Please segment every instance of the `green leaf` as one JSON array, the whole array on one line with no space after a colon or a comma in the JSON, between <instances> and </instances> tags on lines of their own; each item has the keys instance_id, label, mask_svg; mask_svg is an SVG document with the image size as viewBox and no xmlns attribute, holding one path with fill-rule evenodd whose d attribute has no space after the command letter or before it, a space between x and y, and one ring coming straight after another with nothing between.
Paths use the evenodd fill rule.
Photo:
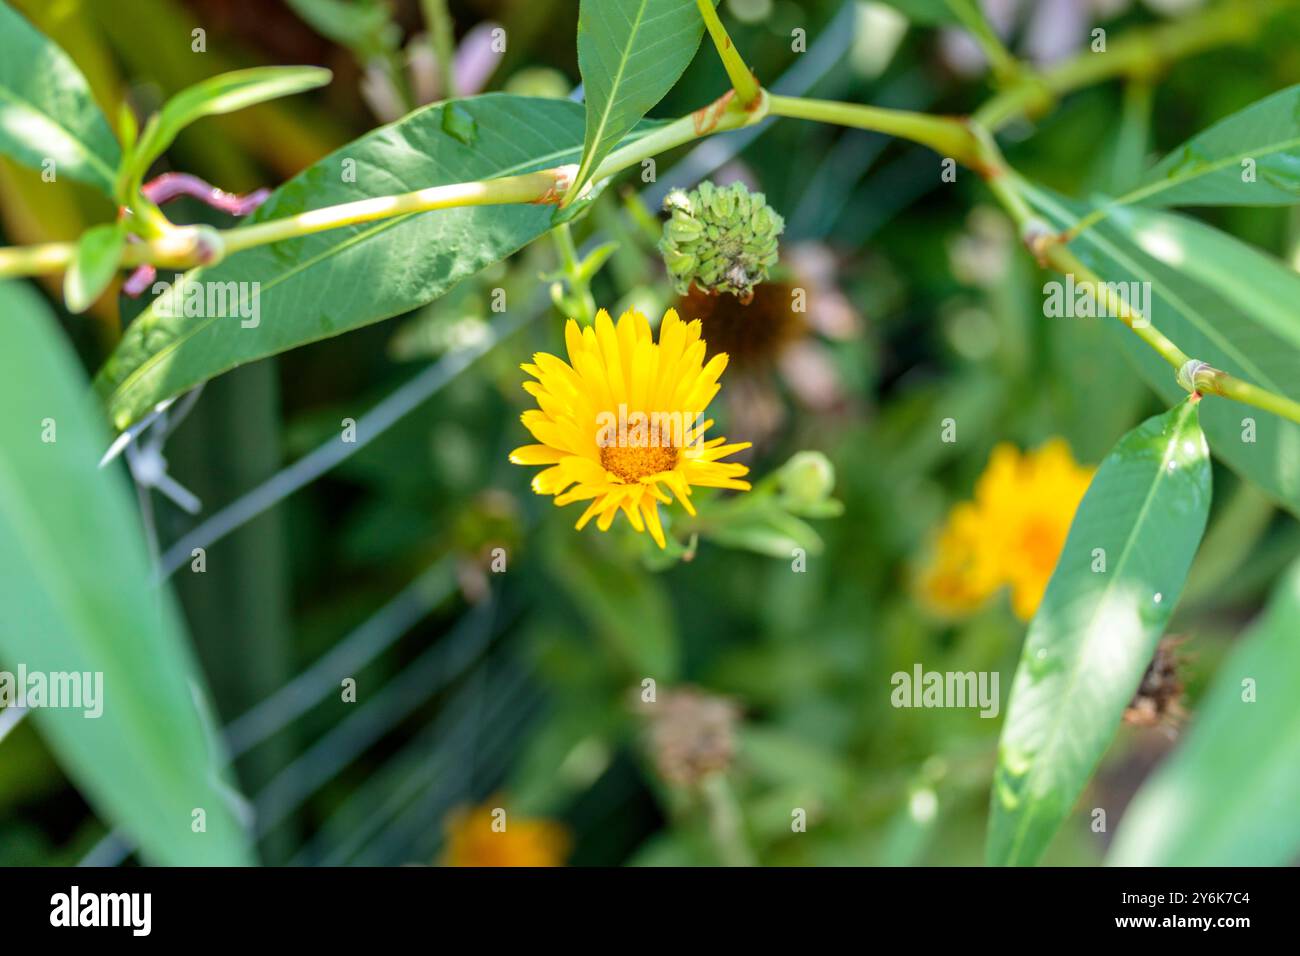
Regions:
<instances>
[{"instance_id":1,"label":"green leaf","mask_svg":"<svg viewBox=\"0 0 1300 956\"><path fill-rule=\"evenodd\" d=\"M796 550L819 555L824 545L817 532L803 521L784 511L773 501L759 506L740 509L719 523L718 527L705 533L704 537L715 544L730 548L749 551L773 558L791 560Z\"/></svg>"},{"instance_id":2,"label":"green leaf","mask_svg":"<svg viewBox=\"0 0 1300 956\"><path fill-rule=\"evenodd\" d=\"M1102 463L1077 511L1062 553L1028 633L1011 690L993 785L987 857L993 865L1032 865L1041 857L1058 827L1065 820L1107 748L1138 685L1179 596L1206 523L1211 497L1211 471L1206 444L1198 424L1197 403L1189 400L1160 416L1151 418L1124 437Z\"/></svg>"},{"instance_id":3,"label":"green leaf","mask_svg":"<svg viewBox=\"0 0 1300 956\"><path fill-rule=\"evenodd\" d=\"M1280 267L1226 236L1209 236L1207 229L1170 214L1130 210L1131 218L1116 210L1115 220L1094 224L1070 246L1106 282L1150 282L1152 323L1190 356L1272 391L1300 400L1300 379L1294 373L1300 361L1292 306L1278 313L1295 282L1279 273ZM1214 454L1300 517L1300 425L1253 407L1210 395L1200 409L1201 422ZM1163 401L1173 404L1186 394L1175 380L1174 370L1117 319L1064 318L1052 321L1097 321ZM1088 207L1030 186L1028 194L1036 209L1058 227L1067 227L1087 211ZM1242 273L1235 281L1223 264L1210 260L1229 255ZM1164 236L1181 236L1181 246L1165 240ZM1154 230L1139 228L1137 223L1160 225Z\"/></svg>"},{"instance_id":4,"label":"green leaf","mask_svg":"<svg viewBox=\"0 0 1300 956\"><path fill-rule=\"evenodd\" d=\"M332 75L329 70L316 67L260 67L221 74L193 85L170 98L159 113L147 124L129 163L132 175L143 175L152 163L162 155L183 129L201 118L234 112L264 102L298 93L329 84Z\"/></svg>"},{"instance_id":5,"label":"green leaf","mask_svg":"<svg viewBox=\"0 0 1300 956\"><path fill-rule=\"evenodd\" d=\"M66 54L7 4L0 0L0 152L36 169L53 160L55 177L63 175L96 186L111 196L120 151L105 118L91 96L86 80Z\"/></svg>"},{"instance_id":6,"label":"green leaf","mask_svg":"<svg viewBox=\"0 0 1300 956\"><path fill-rule=\"evenodd\" d=\"M459 281L508 256L550 230L552 206L514 205L497 207L469 207L404 215L327 231L237 253L219 265L186 276L209 290L229 288L240 306L199 317L174 316L157 300L132 324L95 381L116 426L123 429L159 402L237 365L405 313L442 295ZM576 161L582 134L582 107L572 102L492 94L455 102L477 128L473 146L444 130L444 104L428 107L345 146L281 186L253 217L254 221L278 219L325 206L432 186L519 174Z\"/></svg>"},{"instance_id":7,"label":"green leaf","mask_svg":"<svg viewBox=\"0 0 1300 956\"><path fill-rule=\"evenodd\" d=\"M86 708L31 707L31 716L68 773L103 818L125 829L149 862L166 865L237 865L252 862L248 841L230 805L235 796L223 779L225 760L211 730L205 692L171 594L155 588L138 518L117 470L97 467L107 440L99 413L87 400L84 378L44 301L29 286L0 283L0 348L8 358L0 389L0 541L0 654L9 672L102 674L101 716L86 716ZM206 812L206 833L192 832L192 812L200 808Z\"/></svg>"},{"instance_id":8,"label":"green leaf","mask_svg":"<svg viewBox=\"0 0 1300 956\"><path fill-rule=\"evenodd\" d=\"M391 11L386 5L372 0L287 0L288 4L307 24L324 37L353 50L365 60L395 49L400 45L401 29L391 20Z\"/></svg>"},{"instance_id":9,"label":"green leaf","mask_svg":"<svg viewBox=\"0 0 1300 956\"><path fill-rule=\"evenodd\" d=\"M78 243L75 257L65 276L64 295L68 310L75 314L83 312L93 304L110 284L117 270L126 241L126 229L120 222L92 227L83 234Z\"/></svg>"},{"instance_id":10,"label":"green leaf","mask_svg":"<svg viewBox=\"0 0 1300 956\"><path fill-rule=\"evenodd\" d=\"M586 108L586 122L584 148L579 171L566 198L578 195L599 164L626 134L670 91L694 57L705 28L695 0L581 0L577 44Z\"/></svg>"},{"instance_id":11,"label":"green leaf","mask_svg":"<svg viewBox=\"0 0 1300 956\"><path fill-rule=\"evenodd\" d=\"M1215 682L1199 704L1191 729L1171 758L1144 784L1123 817L1107 862L1113 865L1172 866L1283 866L1294 862L1300 850L1300 723L1300 564L1296 564L1281 582L1265 614L1221 665ZM1244 700L1246 680L1250 680L1256 697Z\"/></svg>"},{"instance_id":12,"label":"green leaf","mask_svg":"<svg viewBox=\"0 0 1300 956\"><path fill-rule=\"evenodd\" d=\"M1276 259L1226 233L1188 217L1136 208L1116 210L1110 221L1119 229L1125 231L1130 241L1152 259L1174 270L1179 270L1221 299L1226 307L1249 318L1251 322L1294 350L1291 361L1300 361L1300 323L1293 310L1300 299L1300 275ZM1254 343L1238 343L1247 349Z\"/></svg>"},{"instance_id":13,"label":"green leaf","mask_svg":"<svg viewBox=\"0 0 1300 956\"><path fill-rule=\"evenodd\" d=\"M1183 205L1290 205L1300 200L1300 84L1273 94L1215 124L1170 153L1144 177L1141 186L1116 202L1160 206ZM1253 179L1246 181L1243 163L1253 164Z\"/></svg>"}]
</instances>

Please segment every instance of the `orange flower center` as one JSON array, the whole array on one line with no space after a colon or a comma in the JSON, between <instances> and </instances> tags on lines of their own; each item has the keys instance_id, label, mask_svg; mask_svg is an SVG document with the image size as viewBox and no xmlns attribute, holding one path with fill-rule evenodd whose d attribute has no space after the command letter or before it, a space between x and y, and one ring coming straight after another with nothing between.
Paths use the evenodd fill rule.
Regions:
<instances>
[{"instance_id":1,"label":"orange flower center","mask_svg":"<svg viewBox=\"0 0 1300 956\"><path fill-rule=\"evenodd\" d=\"M658 445L634 446L610 445L600 448L601 466L628 483L636 483L641 479L661 472L673 470L679 461L679 449L666 442Z\"/></svg>"}]
</instances>

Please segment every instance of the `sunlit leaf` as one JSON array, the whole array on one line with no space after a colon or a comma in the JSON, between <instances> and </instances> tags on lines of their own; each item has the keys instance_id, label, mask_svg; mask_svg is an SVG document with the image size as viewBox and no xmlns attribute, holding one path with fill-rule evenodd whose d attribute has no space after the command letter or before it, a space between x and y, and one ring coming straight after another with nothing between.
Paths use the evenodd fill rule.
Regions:
<instances>
[{"instance_id":1,"label":"sunlit leaf","mask_svg":"<svg viewBox=\"0 0 1300 956\"><path fill-rule=\"evenodd\" d=\"M73 313L84 312L105 291L115 275L126 240L125 227L119 223L94 226L83 234L78 243L75 259L65 275L64 294L67 307Z\"/></svg>"},{"instance_id":2,"label":"sunlit leaf","mask_svg":"<svg viewBox=\"0 0 1300 956\"><path fill-rule=\"evenodd\" d=\"M108 123L91 96L86 80L66 54L2 0L0 0L0 151L33 169L50 169L56 177L63 176L93 185L111 195L120 152Z\"/></svg>"},{"instance_id":3,"label":"sunlit leaf","mask_svg":"<svg viewBox=\"0 0 1300 956\"><path fill-rule=\"evenodd\" d=\"M402 215L335 229L244 251L209 269L194 270L186 278L207 290L231 290L221 314L176 315L157 299L130 327L95 381L117 427L124 428L162 400L241 364L401 314L437 298L458 282L542 236L552 227L553 206L517 204L491 207L469 207ZM251 219L256 222L292 216L321 207L427 187L518 174L576 161L583 130L582 106L571 102L491 94L426 108L343 147L281 186ZM450 107L463 112L476 131L472 144L446 131L442 114Z\"/></svg>"},{"instance_id":4,"label":"sunlit leaf","mask_svg":"<svg viewBox=\"0 0 1300 956\"><path fill-rule=\"evenodd\" d=\"M1300 84L1278 92L1222 120L1174 150L1144 176L1141 185L1118 202L1138 202L1144 205L1288 205L1300 201Z\"/></svg>"},{"instance_id":5,"label":"sunlit leaf","mask_svg":"<svg viewBox=\"0 0 1300 956\"><path fill-rule=\"evenodd\" d=\"M231 805L237 798L224 779L224 760L213 732L202 682L170 592L156 590L138 516L116 468L101 469L97 464L108 440L75 358L47 307L31 287L0 283L0 349L6 357L6 373L0 377L0 400L7 412L0 418L0 656L9 672L82 674L83 688L102 682L96 706L84 708L31 707L32 718L68 773L106 822L122 828L138 845L147 861L168 865L234 865L252 862L248 841ZM206 833L193 829L195 809L205 812Z\"/></svg>"},{"instance_id":6,"label":"sunlit leaf","mask_svg":"<svg viewBox=\"0 0 1300 956\"><path fill-rule=\"evenodd\" d=\"M576 195L600 163L616 145L674 85L694 57L704 29L696 0L581 0L577 43L586 107L585 141L579 172L569 195Z\"/></svg>"},{"instance_id":7,"label":"sunlit leaf","mask_svg":"<svg viewBox=\"0 0 1300 956\"><path fill-rule=\"evenodd\" d=\"M1152 324L1190 356L1276 393L1300 400L1300 351L1297 347L1294 313L1283 305L1296 280L1284 276L1278 264L1236 242L1169 214L1133 210L1129 220L1116 210L1117 219L1093 225L1072 244L1072 250L1107 282L1150 282ZM1210 395L1200 409L1201 422L1214 454L1294 513L1300 516L1300 425L1254 407ZM1184 394L1170 365L1115 318L1061 318L1052 321L1098 322L1118 348L1124 351L1163 401L1174 403ZM1076 221L1089 207L1031 187L1030 196L1036 208L1059 228ZM1158 228L1139 228L1138 223L1157 224Z\"/></svg>"},{"instance_id":8,"label":"sunlit leaf","mask_svg":"<svg viewBox=\"0 0 1300 956\"><path fill-rule=\"evenodd\" d=\"M1109 744L1151 658L1179 596L1206 524L1211 498L1211 471L1206 444L1198 423L1197 403L1191 400L1148 420L1124 437L1102 463L1076 513L1064 548L1027 635L1008 703L992 791L987 858L994 865L1031 865L1039 860L1059 826L1066 819Z\"/></svg>"},{"instance_id":9,"label":"sunlit leaf","mask_svg":"<svg viewBox=\"0 0 1300 956\"><path fill-rule=\"evenodd\" d=\"M264 102L323 86L331 80L331 72L321 67L261 67L221 74L191 86L169 99L158 114L147 125L131 158L130 164L135 174L141 174L168 148L183 129L201 118L234 112Z\"/></svg>"},{"instance_id":10,"label":"sunlit leaf","mask_svg":"<svg viewBox=\"0 0 1300 956\"><path fill-rule=\"evenodd\" d=\"M1171 866L1281 866L1293 863L1300 851L1300 714L1300 567L1296 565L1281 581L1266 612L1223 663L1209 692L1199 701L1190 731L1171 757L1140 790L1122 818L1107 863L1114 865Z\"/></svg>"}]
</instances>

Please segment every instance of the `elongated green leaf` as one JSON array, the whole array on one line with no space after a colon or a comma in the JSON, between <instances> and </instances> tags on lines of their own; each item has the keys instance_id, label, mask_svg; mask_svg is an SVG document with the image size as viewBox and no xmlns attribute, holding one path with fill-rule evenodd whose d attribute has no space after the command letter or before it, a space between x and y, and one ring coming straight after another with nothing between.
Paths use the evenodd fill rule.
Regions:
<instances>
[{"instance_id":1,"label":"elongated green leaf","mask_svg":"<svg viewBox=\"0 0 1300 956\"><path fill-rule=\"evenodd\" d=\"M149 122L129 162L134 173L142 173L168 148L184 128L201 118L233 112L270 100L287 96L326 85L332 76L329 70L316 67L260 67L221 74L189 87L169 99L158 115Z\"/></svg>"},{"instance_id":2,"label":"elongated green leaf","mask_svg":"<svg viewBox=\"0 0 1300 956\"><path fill-rule=\"evenodd\" d=\"M1171 214L1146 214L1158 218L1124 219L1125 227L1111 220L1092 226L1071 247L1105 281L1150 283L1150 321L1189 355L1270 390L1300 400L1300 353L1295 344L1293 309L1278 315L1289 284L1262 256L1251 257L1239 281L1231 282L1223 264L1206 260L1231 254L1244 261L1248 256L1227 237L1206 240L1203 227L1188 227ZM1210 396L1200 410L1202 427L1216 456L1264 489L1281 504L1300 517L1300 426L1261 409ZM1172 404L1184 395L1169 365L1116 319L1061 318L1053 321L1098 321L1163 400ZM1033 205L1055 225L1063 228L1088 210L1083 205L1031 187ZM1194 235L1194 240L1178 246L1163 236ZM1135 227L1139 221L1164 224L1161 229L1145 230ZM1159 253L1160 259L1140 246L1140 241Z\"/></svg>"},{"instance_id":3,"label":"elongated green leaf","mask_svg":"<svg viewBox=\"0 0 1300 956\"><path fill-rule=\"evenodd\" d=\"M576 196L600 163L616 145L675 84L696 54L704 28L696 0L581 0L577 43L586 107L585 141L579 172L568 195Z\"/></svg>"},{"instance_id":4,"label":"elongated green leaf","mask_svg":"<svg viewBox=\"0 0 1300 956\"><path fill-rule=\"evenodd\" d=\"M103 817L134 837L147 861L170 865L235 865L251 862L247 838L235 818L205 703L206 696L171 595L155 589L139 522L116 470L99 469L97 460L107 443L99 413L86 399L85 382L69 348L39 296L28 286L0 283L0 346L8 360L0 385L0 579L0 655L9 673L33 675L81 675L82 707L30 706L37 725L68 773ZM206 832L193 832L195 809L206 814Z\"/></svg>"},{"instance_id":5,"label":"elongated green leaf","mask_svg":"<svg viewBox=\"0 0 1300 956\"><path fill-rule=\"evenodd\" d=\"M67 308L75 314L85 311L104 292L116 272L126 240L125 226L117 223L96 226L86 231L79 240L75 257L65 276L64 293Z\"/></svg>"},{"instance_id":6,"label":"elongated green leaf","mask_svg":"<svg viewBox=\"0 0 1300 956\"><path fill-rule=\"evenodd\" d=\"M463 279L522 248L551 229L552 206L514 205L503 207L469 207L406 215L327 231L235 254L217 267L191 272L186 278L206 293L200 315L184 315L157 299L132 325L96 380L115 425L123 429L158 402L238 365L397 315L427 303ZM276 219L335 204L444 184L517 174L576 161L582 134L582 107L572 102L490 94L426 108L349 144L280 187L255 215L256 222ZM446 131L443 112L453 108L463 113L460 136Z\"/></svg>"},{"instance_id":7,"label":"elongated green leaf","mask_svg":"<svg viewBox=\"0 0 1300 956\"><path fill-rule=\"evenodd\" d=\"M1223 664L1211 689L1199 705L1190 732L1172 756L1141 789L1123 817L1107 862L1112 865L1176 866L1269 866L1293 863L1300 848L1300 698L1300 564L1283 578L1264 616Z\"/></svg>"},{"instance_id":8,"label":"elongated green leaf","mask_svg":"<svg viewBox=\"0 0 1300 956\"><path fill-rule=\"evenodd\" d=\"M1205 526L1211 499L1211 470L1195 402L1189 400L1162 415L1149 419L1124 437L1103 462L1078 509L1061 556L1030 628L1011 690L993 786L987 857L994 865L1030 865L1036 862L1073 806L1109 744L1151 658L1180 593Z\"/></svg>"},{"instance_id":9,"label":"elongated green leaf","mask_svg":"<svg viewBox=\"0 0 1300 956\"><path fill-rule=\"evenodd\" d=\"M1300 275L1277 260L1224 232L1185 216L1136 208L1115 210L1111 222L1150 258L1172 269L1181 270L1222 299L1225 305L1250 318L1253 322L1296 350L1293 360L1300 361L1300 318L1294 309L1300 301Z\"/></svg>"},{"instance_id":10,"label":"elongated green leaf","mask_svg":"<svg viewBox=\"0 0 1300 956\"><path fill-rule=\"evenodd\" d=\"M38 170L52 160L55 177L62 175L96 186L111 196L120 151L103 114L93 100L83 74L61 50L4 2L0 0L0 152Z\"/></svg>"},{"instance_id":11,"label":"elongated green leaf","mask_svg":"<svg viewBox=\"0 0 1300 956\"><path fill-rule=\"evenodd\" d=\"M1300 201L1300 84L1274 94L1222 120L1174 150L1144 176L1141 186L1117 202L1160 206L1183 205L1287 205Z\"/></svg>"}]
</instances>

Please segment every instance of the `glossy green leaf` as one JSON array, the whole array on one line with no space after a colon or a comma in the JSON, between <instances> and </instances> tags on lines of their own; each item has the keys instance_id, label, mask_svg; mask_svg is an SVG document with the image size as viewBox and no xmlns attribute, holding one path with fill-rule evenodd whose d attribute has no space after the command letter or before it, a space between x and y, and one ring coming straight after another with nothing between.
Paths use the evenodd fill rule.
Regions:
<instances>
[{"instance_id":1,"label":"glossy green leaf","mask_svg":"<svg viewBox=\"0 0 1300 956\"><path fill-rule=\"evenodd\" d=\"M585 140L580 168L569 195L576 196L600 163L616 145L675 84L696 54L704 28L696 0L581 0L577 44L586 108Z\"/></svg>"},{"instance_id":2,"label":"glossy green leaf","mask_svg":"<svg viewBox=\"0 0 1300 956\"><path fill-rule=\"evenodd\" d=\"M987 857L993 865L1033 865L1042 855L1056 831L1069 814L1109 744L1149 662L1178 598L1205 527L1211 498L1211 472L1207 447L1198 423L1198 403L1188 400L1162 415L1151 418L1125 436L1103 462L1080 505L1041 604L1029 628L1009 698L992 791Z\"/></svg>"},{"instance_id":3,"label":"glossy green leaf","mask_svg":"<svg viewBox=\"0 0 1300 956\"><path fill-rule=\"evenodd\" d=\"M1219 668L1214 684L1198 704L1192 726L1172 756L1139 791L1122 818L1107 862L1112 865L1173 866L1283 866L1294 862L1300 851L1300 665L1300 567L1295 565L1281 581L1266 612Z\"/></svg>"},{"instance_id":4,"label":"glossy green leaf","mask_svg":"<svg viewBox=\"0 0 1300 956\"><path fill-rule=\"evenodd\" d=\"M59 48L2 0L0 0L0 152L38 170L53 161L53 174L95 185L111 196L120 151L108 123L91 96L86 80L71 60Z\"/></svg>"},{"instance_id":5,"label":"glossy green leaf","mask_svg":"<svg viewBox=\"0 0 1300 956\"><path fill-rule=\"evenodd\" d=\"M199 317L178 315L157 300L131 325L95 382L117 427L124 428L161 401L238 365L401 314L437 298L458 282L537 239L551 229L553 208L537 204L493 207L469 207L412 214L340 228L241 252L219 265L186 276L208 292L227 289L226 306ZM475 125L473 145L445 131L442 104L425 108L344 147L281 186L253 217L256 222L296 215L315 208L438 185L513 175L576 161L582 134L582 106L571 102L492 94L454 102Z\"/></svg>"},{"instance_id":6,"label":"glossy green leaf","mask_svg":"<svg viewBox=\"0 0 1300 956\"><path fill-rule=\"evenodd\" d=\"M163 154L183 129L201 118L234 112L260 103L313 89L328 84L332 75L329 70L316 67L259 67L222 74L193 85L170 98L159 113L148 123L130 160L131 169L135 175L143 174L154 161Z\"/></svg>"},{"instance_id":7,"label":"glossy green leaf","mask_svg":"<svg viewBox=\"0 0 1300 956\"><path fill-rule=\"evenodd\" d=\"M1269 390L1300 400L1300 351L1296 343L1294 307L1284 305L1296 280L1283 274L1282 267L1235 241L1169 213L1116 210L1111 220L1093 225L1071 247L1106 282L1150 282L1152 323L1187 354ZM1300 517L1300 425L1253 407L1211 396L1201 405L1201 422L1214 453L1237 472L1255 482L1285 507ZM1117 319L1060 318L1051 321L1099 321L1108 336L1131 358L1141 375L1166 403L1178 401L1185 393L1175 380L1175 370ZM1031 187L1030 196L1036 208L1059 228L1075 222L1089 207Z\"/></svg>"},{"instance_id":8,"label":"glossy green leaf","mask_svg":"<svg viewBox=\"0 0 1300 956\"><path fill-rule=\"evenodd\" d=\"M0 287L0 348L6 356L6 373L0 377L0 477L0 658L9 673L102 674L83 683L100 691L81 708L31 707L31 717L71 778L106 821L121 827L137 842L146 860L165 865L234 865L252 862L248 842L231 806L238 798L223 780L225 761L213 733L202 682L171 594L155 587L139 520L117 468L101 469L97 464L108 440L75 358L44 302L30 286L4 282ZM206 833L191 829L196 808L206 813Z\"/></svg>"},{"instance_id":9,"label":"glossy green leaf","mask_svg":"<svg viewBox=\"0 0 1300 956\"><path fill-rule=\"evenodd\" d=\"M1172 269L1180 270L1222 299L1225 305L1250 319L1253 323L1296 351L1291 360L1300 362L1300 319L1294 309L1300 301L1300 275L1276 259L1230 235L1189 217L1137 208L1117 209L1111 217L1111 222L1150 258Z\"/></svg>"},{"instance_id":10,"label":"glossy green leaf","mask_svg":"<svg viewBox=\"0 0 1300 956\"><path fill-rule=\"evenodd\" d=\"M1300 201L1300 84L1274 94L1222 120L1174 150L1144 176L1141 186L1118 201L1148 205L1287 205Z\"/></svg>"},{"instance_id":11,"label":"glossy green leaf","mask_svg":"<svg viewBox=\"0 0 1300 956\"><path fill-rule=\"evenodd\" d=\"M83 312L93 304L110 284L117 270L126 241L126 230L121 223L97 225L86 231L78 242L75 258L65 275L64 294L67 307L74 314Z\"/></svg>"}]
</instances>

